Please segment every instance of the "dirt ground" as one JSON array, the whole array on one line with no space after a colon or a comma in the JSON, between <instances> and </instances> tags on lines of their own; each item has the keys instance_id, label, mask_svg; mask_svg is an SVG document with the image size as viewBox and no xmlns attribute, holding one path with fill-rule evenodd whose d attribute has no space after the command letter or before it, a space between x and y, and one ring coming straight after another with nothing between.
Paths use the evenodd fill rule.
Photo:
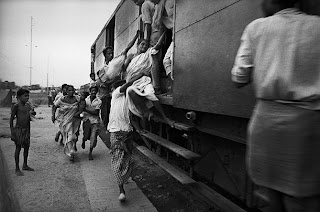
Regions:
<instances>
[{"instance_id":1,"label":"dirt ground","mask_svg":"<svg viewBox=\"0 0 320 212\"><path fill-rule=\"evenodd\" d=\"M50 110L45 106L41 106L35 110L38 111L37 119L45 119L45 124L41 126L37 126L37 130L33 134L34 140L31 142L46 145L45 151L43 148L37 148L37 145L33 145L31 149L30 160L37 164L38 173L36 177L32 177L31 181L37 181L37 188L27 186L20 184L25 188L22 193L17 194L18 200L22 196L28 196L29 193L42 192L37 198L27 198L26 202L30 205L29 210L33 211L39 208L43 202L47 202L49 197L55 201L60 201L64 202L64 208L55 208L54 211L65 211L69 207L76 211L90 211L90 204L88 204L88 195L82 178L77 176L77 167L81 164L71 164L63 158L61 158L62 147L57 147L57 145L49 145L43 142L44 139L53 138L57 129L50 124ZM136 150L134 150L134 156L136 163L136 167L133 173L132 178L138 186L159 212L201 212L214 211L210 206L200 199L192 194L189 190L174 179L164 171ZM10 111L8 108L0 108L0 142L10 137L9 123ZM48 174L54 176L55 180L44 185L43 178L48 178ZM14 160L8 162L10 171L14 172ZM69 188L77 193L73 196L68 195ZM10 147L13 148L14 144L10 142ZM47 191L43 193L42 189L46 188ZM55 207L55 202L49 202ZM36 123L31 123L32 128ZM49 130L50 133L43 134Z\"/></svg>"},{"instance_id":2,"label":"dirt ground","mask_svg":"<svg viewBox=\"0 0 320 212\"><path fill-rule=\"evenodd\" d=\"M43 204L47 204L54 211L74 211L90 211L91 209L88 203L88 197L83 178L77 173L79 169L80 163L72 164L62 156L62 147L55 144L51 145L57 129L50 121L50 110L40 108L36 108L37 114L37 119L42 119L41 122L37 120L31 122L31 146L29 152L29 165L35 169L36 174L29 172L25 172L22 179L14 174L15 167L14 162L14 144L10 139L10 133L9 124L10 112L9 108L0 108L0 139L2 151L7 159L8 168L12 178L11 181L14 182L15 193L20 205L21 211L38 211L44 208ZM20 157L20 165L23 162L22 151ZM78 195L70 196L71 191Z\"/></svg>"}]
</instances>

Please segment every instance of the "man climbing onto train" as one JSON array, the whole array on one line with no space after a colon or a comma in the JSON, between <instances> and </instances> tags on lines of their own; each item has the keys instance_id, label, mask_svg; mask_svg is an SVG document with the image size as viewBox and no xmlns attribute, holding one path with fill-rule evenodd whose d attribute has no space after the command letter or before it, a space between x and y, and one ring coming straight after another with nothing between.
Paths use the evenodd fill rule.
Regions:
<instances>
[{"instance_id":1,"label":"man climbing onto train","mask_svg":"<svg viewBox=\"0 0 320 212\"><path fill-rule=\"evenodd\" d=\"M164 30L164 26L171 30L173 27L173 12L172 8L174 4L173 5L173 0L132 0L136 5L141 6L141 12L142 12L141 16L143 24L144 32L144 38L147 42L148 46L152 47L156 45ZM161 51L155 56L154 63L154 67L152 71L153 86L157 95L160 93L160 59L162 55Z\"/></svg>"},{"instance_id":2,"label":"man climbing onto train","mask_svg":"<svg viewBox=\"0 0 320 212\"><path fill-rule=\"evenodd\" d=\"M244 31L241 40L241 44L237 54L232 72L232 79L239 88L253 81L257 101L248 129L248 143L247 158L249 175L256 184L267 189L270 203L270 211L274 212L281 211L296 211L313 212L320 211L320 167L317 163L320 159L320 65L320 17L305 14L294 7L300 0L263 0L262 7L266 17L258 19L250 23Z\"/></svg>"},{"instance_id":3,"label":"man climbing onto train","mask_svg":"<svg viewBox=\"0 0 320 212\"><path fill-rule=\"evenodd\" d=\"M101 99L102 103L101 108L101 118L104 126L104 130L106 130L106 126L108 125L109 120L109 116L111 100L111 94L110 84L104 83L103 83L99 86L99 90L97 96ZM107 46L103 51L103 54L105 58L105 66L108 66L109 62L113 59L113 49L111 46Z\"/></svg>"}]
</instances>

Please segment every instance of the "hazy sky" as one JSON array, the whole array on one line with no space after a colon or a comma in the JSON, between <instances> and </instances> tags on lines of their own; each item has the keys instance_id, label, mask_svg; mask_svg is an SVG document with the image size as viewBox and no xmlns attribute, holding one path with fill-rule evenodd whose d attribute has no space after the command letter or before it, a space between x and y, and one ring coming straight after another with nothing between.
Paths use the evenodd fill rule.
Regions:
<instances>
[{"instance_id":1,"label":"hazy sky","mask_svg":"<svg viewBox=\"0 0 320 212\"><path fill-rule=\"evenodd\" d=\"M53 85L58 86L64 83L72 84L77 87L89 82L90 64L90 48L105 24L107 22L120 1L121 0L0 0L0 78L4 81L15 81L17 85L29 85L30 81L30 50L31 28L31 16L33 17L32 36L33 43L32 54L32 84L39 84L42 86L47 86L47 72L49 76L49 86Z\"/></svg>"}]
</instances>

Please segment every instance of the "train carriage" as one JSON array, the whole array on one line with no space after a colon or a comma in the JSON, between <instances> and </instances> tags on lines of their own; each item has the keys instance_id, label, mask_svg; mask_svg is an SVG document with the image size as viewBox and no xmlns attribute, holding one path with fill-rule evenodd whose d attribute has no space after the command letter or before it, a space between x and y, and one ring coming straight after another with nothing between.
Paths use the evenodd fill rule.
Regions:
<instances>
[{"instance_id":1,"label":"train carriage","mask_svg":"<svg viewBox=\"0 0 320 212\"><path fill-rule=\"evenodd\" d=\"M174 25L173 75L172 90L169 94L162 94L158 96L169 118L175 121L175 125L173 129L164 124L162 120L158 118L151 120L143 126L141 135L147 146L155 153L168 159L172 156L179 155L179 158L186 158L186 166L176 161L175 166L180 171L189 173L191 181L177 177L183 182L204 181L213 189L243 208L260 208L262 204L258 197L264 195L254 195L257 188L249 179L246 173L245 162L246 138L246 129L255 101L252 86L237 90L232 84L230 74L239 45L241 35L246 25L255 19L263 16L260 8L261 0L175 0ZM103 65L104 59L102 51L106 46L114 46L114 56L121 53L136 33L137 29L144 30L140 17L141 11L131 0L122 0L91 47L91 72L96 73ZM316 0L307 0L303 8L314 14L320 14L320 7ZM161 80L162 90L168 91L169 79L163 74ZM167 35L166 49L171 41L171 35ZM129 52L136 52L135 45ZM171 170L164 165L163 169ZM187 150L193 153L186 154ZM174 175L174 171L170 173Z\"/></svg>"}]
</instances>

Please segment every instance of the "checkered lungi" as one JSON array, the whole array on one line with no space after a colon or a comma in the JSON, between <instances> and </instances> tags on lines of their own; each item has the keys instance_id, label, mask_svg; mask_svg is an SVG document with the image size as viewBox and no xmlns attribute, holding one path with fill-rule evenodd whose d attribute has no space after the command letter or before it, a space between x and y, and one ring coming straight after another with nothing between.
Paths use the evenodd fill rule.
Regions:
<instances>
[{"instance_id":1,"label":"checkered lungi","mask_svg":"<svg viewBox=\"0 0 320 212\"><path fill-rule=\"evenodd\" d=\"M16 146L20 146L21 148L25 148L30 146L30 128L25 128L17 127L17 126L13 128L13 133L11 137L11 140L15 142Z\"/></svg>"},{"instance_id":2,"label":"checkered lungi","mask_svg":"<svg viewBox=\"0 0 320 212\"><path fill-rule=\"evenodd\" d=\"M127 152L124 148L122 144L123 143L127 146L132 146L131 132L119 131L117 132L111 132L110 134L111 148L111 155L112 153L111 162L111 167L114 173L118 185L124 184L129 178L131 175L133 167L133 160L131 151Z\"/></svg>"}]
</instances>

